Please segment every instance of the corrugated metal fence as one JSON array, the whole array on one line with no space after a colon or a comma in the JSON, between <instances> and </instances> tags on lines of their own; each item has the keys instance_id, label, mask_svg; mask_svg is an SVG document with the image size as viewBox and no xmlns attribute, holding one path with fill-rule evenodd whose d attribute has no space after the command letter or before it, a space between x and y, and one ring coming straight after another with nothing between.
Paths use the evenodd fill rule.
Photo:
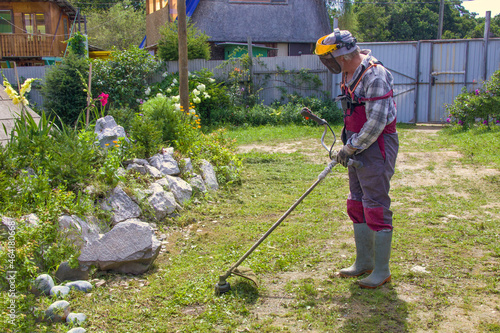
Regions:
<instances>
[{"instance_id":1,"label":"corrugated metal fence","mask_svg":"<svg viewBox=\"0 0 500 333\"><path fill-rule=\"evenodd\" d=\"M447 118L445 105L451 103L464 87L470 90L478 87L497 70L500 69L500 38L489 39L486 58L484 39L452 40L434 40L413 42L359 43L361 48L371 49L374 56L384 64L393 73L395 84L395 99L398 106L398 121L405 123L442 123ZM280 57L260 58L254 65L252 69L255 82L262 87L259 96L266 105L281 98L283 89L288 93L296 92L304 96L319 96L325 93L336 97L339 93L340 75L331 75L315 55L305 55L297 57ZM190 72L208 69L217 77L224 77L238 65L222 61L190 60L188 66ZM297 72L302 71L317 76L323 85L318 89L311 89L302 85L297 85ZM22 67L17 69L20 77L38 77L43 78L45 71L43 67ZM32 90L31 98L40 106L44 104L38 91ZM15 75L13 69L3 69L4 73L11 83L15 82ZM174 73L178 72L178 62L168 62L168 72ZM158 73L150 82L162 80L162 73Z\"/></svg>"}]
</instances>

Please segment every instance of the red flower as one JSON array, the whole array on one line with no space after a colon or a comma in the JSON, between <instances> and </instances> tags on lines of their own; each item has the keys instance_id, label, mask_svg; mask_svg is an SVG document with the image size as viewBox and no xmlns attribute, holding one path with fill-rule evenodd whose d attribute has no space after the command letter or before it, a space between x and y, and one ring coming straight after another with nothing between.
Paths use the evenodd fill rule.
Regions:
<instances>
[{"instance_id":1,"label":"red flower","mask_svg":"<svg viewBox=\"0 0 500 333\"><path fill-rule=\"evenodd\" d=\"M101 102L102 106L105 106L107 104L108 100L109 94L101 93L98 97Z\"/></svg>"}]
</instances>

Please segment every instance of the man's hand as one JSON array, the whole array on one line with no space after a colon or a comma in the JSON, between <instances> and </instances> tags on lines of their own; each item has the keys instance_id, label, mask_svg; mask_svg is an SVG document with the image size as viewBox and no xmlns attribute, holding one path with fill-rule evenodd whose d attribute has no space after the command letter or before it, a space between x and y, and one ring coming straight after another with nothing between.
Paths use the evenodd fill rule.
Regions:
<instances>
[{"instance_id":1,"label":"man's hand","mask_svg":"<svg viewBox=\"0 0 500 333\"><path fill-rule=\"evenodd\" d=\"M355 153L356 149L348 145L344 145L341 150L338 151L336 155L336 161L340 164L341 164L345 167L349 166L348 165L349 158Z\"/></svg>"}]
</instances>

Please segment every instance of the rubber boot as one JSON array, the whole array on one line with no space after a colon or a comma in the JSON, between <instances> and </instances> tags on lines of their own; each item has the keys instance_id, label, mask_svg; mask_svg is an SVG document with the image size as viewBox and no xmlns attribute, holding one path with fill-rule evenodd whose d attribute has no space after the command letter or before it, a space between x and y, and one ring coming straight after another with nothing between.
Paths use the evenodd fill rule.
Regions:
<instances>
[{"instance_id":1,"label":"rubber boot","mask_svg":"<svg viewBox=\"0 0 500 333\"><path fill-rule=\"evenodd\" d=\"M353 223L354 231L354 235L356 247L356 257L355 262L352 266L340 270L340 276L349 278L350 277L356 277L366 273L371 273L373 269L374 265L373 249L374 241L374 236L375 232L368 227L366 223Z\"/></svg>"},{"instance_id":2,"label":"rubber boot","mask_svg":"<svg viewBox=\"0 0 500 333\"><path fill-rule=\"evenodd\" d=\"M359 287L365 288L374 289L378 287L391 280L391 274L389 268L389 263L391 248L392 234L392 230L390 231L380 231L375 233L375 244L374 248L375 254L375 264L373 272L367 277L358 281Z\"/></svg>"}]
</instances>

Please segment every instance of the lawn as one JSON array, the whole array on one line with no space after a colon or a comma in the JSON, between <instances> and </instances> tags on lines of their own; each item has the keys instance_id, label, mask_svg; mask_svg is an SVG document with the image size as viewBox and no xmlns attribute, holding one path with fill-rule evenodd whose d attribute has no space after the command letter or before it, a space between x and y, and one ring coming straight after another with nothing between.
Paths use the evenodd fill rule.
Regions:
<instances>
[{"instance_id":1,"label":"lawn","mask_svg":"<svg viewBox=\"0 0 500 333\"><path fill-rule=\"evenodd\" d=\"M331 173L256 250L243 264L258 275L258 287L241 277L230 277L232 292L218 296L214 295L214 285L222 274L247 251L315 181L328 162L328 154L320 144L322 127L287 126L238 129L229 132L239 142L239 154L243 160L242 184L225 188L201 203L189 205L178 218L158 226L158 237L162 239L164 247L152 270L140 277L101 272L92 277L101 284L89 294L71 294L72 312L84 312L88 315L87 332L500 332L500 135L498 130L463 133L420 126L399 126L400 149L391 191L395 225L391 259L392 281L377 290L361 290L354 279L342 279L337 274L338 270L351 264L355 249L351 223L345 211L345 203L348 192L347 171L341 166L336 166ZM38 324L34 332L67 332L68 326ZM43 298L39 306L42 310L51 302Z\"/></svg>"}]
</instances>

